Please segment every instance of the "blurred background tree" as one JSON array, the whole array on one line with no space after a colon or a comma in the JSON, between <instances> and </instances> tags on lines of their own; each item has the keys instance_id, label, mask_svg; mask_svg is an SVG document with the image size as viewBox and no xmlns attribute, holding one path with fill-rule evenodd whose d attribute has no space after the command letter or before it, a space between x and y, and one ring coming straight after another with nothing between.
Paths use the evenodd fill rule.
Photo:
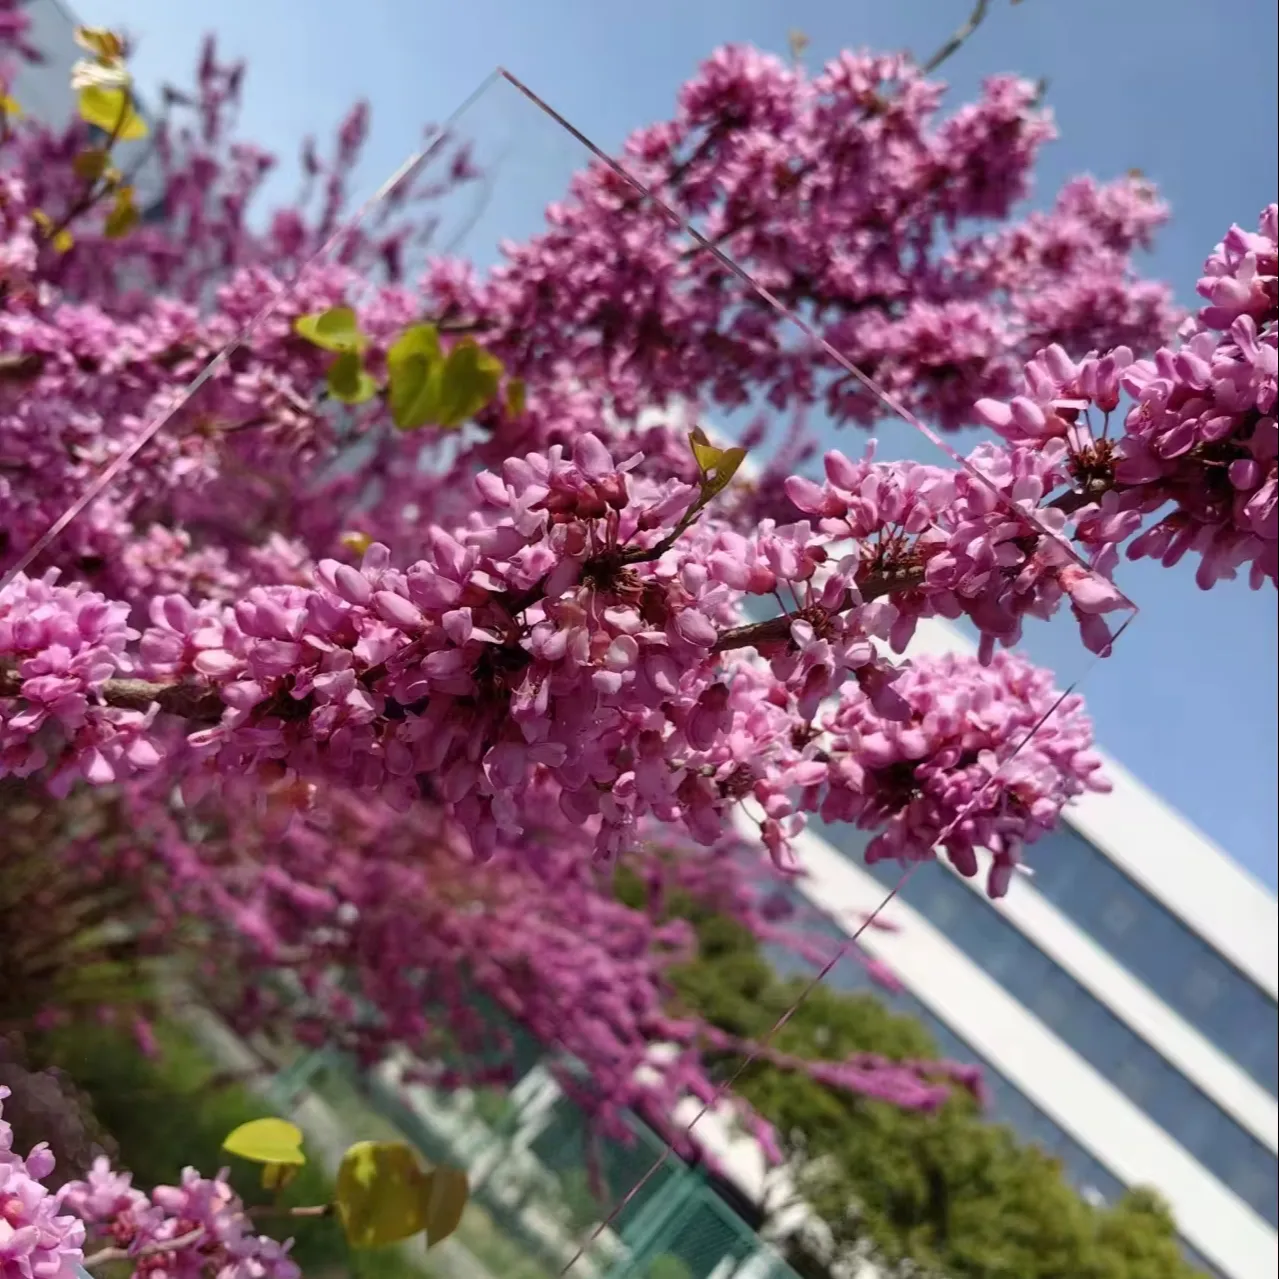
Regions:
<instances>
[{"instance_id":1,"label":"blurred background tree","mask_svg":"<svg viewBox=\"0 0 1279 1279\"><path fill-rule=\"evenodd\" d=\"M969 1093L959 1090L934 1114L910 1111L825 1085L804 1074L755 1060L742 1073L734 1089L774 1126L797 1190L830 1232L829 1249L797 1236L786 1241L787 1258L806 1279L822 1279L839 1259L869 1257L890 1275L944 1275L948 1279L1192 1279L1197 1273L1182 1257L1172 1216L1154 1191L1133 1188L1114 1204L1094 1206L1069 1184L1057 1159L1034 1146L1020 1143L1009 1128L987 1118ZM778 975L755 937L734 922L675 899L671 908L694 922L700 943L698 959L674 973L678 1003L728 1033L757 1041L794 1002L807 981ZM770 1043L779 1053L825 1061L867 1052L895 1059L938 1059L938 1048L920 1021L891 1012L874 995L841 993L824 983L810 992ZM741 1060L725 1054L718 1065L723 1076L733 1073Z\"/></svg>"}]
</instances>

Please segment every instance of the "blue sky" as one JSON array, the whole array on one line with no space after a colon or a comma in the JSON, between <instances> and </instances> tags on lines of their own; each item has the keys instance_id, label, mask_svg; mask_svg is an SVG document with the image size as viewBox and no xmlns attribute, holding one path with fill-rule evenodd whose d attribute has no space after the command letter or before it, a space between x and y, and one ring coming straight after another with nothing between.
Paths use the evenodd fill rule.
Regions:
<instances>
[{"instance_id":1,"label":"blue sky","mask_svg":"<svg viewBox=\"0 0 1279 1279\"><path fill-rule=\"evenodd\" d=\"M854 0L659 0L623 6L584 0L447 5L431 0L221 0L192 21L191 7L166 0L82 0L74 6L83 21L125 28L139 40L135 64L143 91L187 76L206 23L219 33L225 52L251 58L242 132L291 158L307 132L326 137L353 99L366 96L374 106L374 130L361 180L370 192L412 148L424 122L446 117L498 63L508 67L605 148L614 148L631 129L669 114L680 84L716 45L737 40L784 52L792 27L810 36L809 63L850 45L931 52L968 12L969 0L872 4ZM1138 166L1159 184L1175 215L1145 269L1172 282L1188 305L1201 261L1233 220L1249 225L1276 192L1276 10L1273 0L1029 0L1018 6L994 0L986 27L944 68L956 94L967 94L984 74L1003 70L1046 78L1062 136L1042 157L1036 199L1047 199L1067 177L1085 170L1107 178ZM1199 593L1189 565L1176 570L1130 564L1120 580L1142 611L1110 659L1088 669L1084 687L1102 745L1267 883L1276 886L1276 604L1273 590L1254 594L1239 582ZM526 235L581 154L499 85L467 117L503 167L466 247L485 257L498 235ZM1029 636L1029 653L1070 680L1088 668L1068 627L1055 624ZM862 441L843 437L839 443L855 452Z\"/></svg>"}]
</instances>

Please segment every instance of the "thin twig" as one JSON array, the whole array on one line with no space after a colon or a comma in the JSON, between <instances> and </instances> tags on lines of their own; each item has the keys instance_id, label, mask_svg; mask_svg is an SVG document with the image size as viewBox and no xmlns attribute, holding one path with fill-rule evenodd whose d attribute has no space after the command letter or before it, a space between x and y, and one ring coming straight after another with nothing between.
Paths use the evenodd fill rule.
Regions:
<instances>
[{"instance_id":1,"label":"thin twig","mask_svg":"<svg viewBox=\"0 0 1279 1279\"><path fill-rule=\"evenodd\" d=\"M179 1236L171 1240L159 1241L146 1245L134 1252L126 1248L112 1247L105 1248L85 1258L82 1264L85 1269L119 1260L135 1260L180 1250L199 1240L205 1233L204 1227L199 1227L186 1234Z\"/></svg>"},{"instance_id":2,"label":"thin twig","mask_svg":"<svg viewBox=\"0 0 1279 1279\"><path fill-rule=\"evenodd\" d=\"M305 1218L321 1218L333 1215L336 1206L331 1203L316 1205L308 1205L289 1207L277 1207L273 1205L266 1205L248 1208L247 1215L254 1220L267 1220Z\"/></svg>"},{"instance_id":3,"label":"thin twig","mask_svg":"<svg viewBox=\"0 0 1279 1279\"><path fill-rule=\"evenodd\" d=\"M988 12L989 0L978 0L968 18L928 60L922 64L921 70L926 74L932 73L959 50L962 46L976 31L984 21Z\"/></svg>"},{"instance_id":4,"label":"thin twig","mask_svg":"<svg viewBox=\"0 0 1279 1279\"><path fill-rule=\"evenodd\" d=\"M790 628L796 619L793 615L784 614L764 621L748 624L725 631L712 648L713 652L724 652L745 647L756 647L784 642L789 636ZM849 591L840 603L829 611L832 615L885 596L916 589L924 583L924 569L920 567L903 570L890 576L873 576L859 584L857 596Z\"/></svg>"},{"instance_id":5,"label":"thin twig","mask_svg":"<svg viewBox=\"0 0 1279 1279\"><path fill-rule=\"evenodd\" d=\"M75 202L59 223L46 232L45 239L49 244L80 216L94 207L100 199L112 189L105 175L110 166L111 152L119 140L119 136L134 106L131 90L127 87L122 90L122 102L121 109L102 151L104 168L102 174L88 178L80 199ZM97 186L101 179L102 187Z\"/></svg>"}]
</instances>

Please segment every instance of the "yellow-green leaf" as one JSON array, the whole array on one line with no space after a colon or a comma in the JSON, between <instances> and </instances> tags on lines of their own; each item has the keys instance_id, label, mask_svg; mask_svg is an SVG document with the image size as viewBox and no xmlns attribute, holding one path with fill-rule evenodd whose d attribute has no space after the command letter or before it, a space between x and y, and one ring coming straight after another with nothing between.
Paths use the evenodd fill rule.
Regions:
<instances>
[{"instance_id":1,"label":"yellow-green leaf","mask_svg":"<svg viewBox=\"0 0 1279 1279\"><path fill-rule=\"evenodd\" d=\"M353 405L364 404L378 393L378 385L362 366L360 354L355 351L345 351L337 356L327 373L327 384L330 394L341 402Z\"/></svg>"},{"instance_id":2,"label":"yellow-green leaf","mask_svg":"<svg viewBox=\"0 0 1279 1279\"><path fill-rule=\"evenodd\" d=\"M110 154L104 149L92 148L76 154L72 162L73 173L83 182L90 183L97 181L107 169Z\"/></svg>"},{"instance_id":3,"label":"yellow-green leaf","mask_svg":"<svg viewBox=\"0 0 1279 1279\"><path fill-rule=\"evenodd\" d=\"M223 1142L223 1149L229 1153L257 1163L300 1166L307 1162L302 1151L303 1133L293 1123L277 1118L261 1118L239 1126L230 1133Z\"/></svg>"},{"instance_id":4,"label":"yellow-green leaf","mask_svg":"<svg viewBox=\"0 0 1279 1279\"><path fill-rule=\"evenodd\" d=\"M338 541L347 549L361 555L369 548L373 540L371 535L361 531L353 530L342 533Z\"/></svg>"},{"instance_id":5,"label":"yellow-green leaf","mask_svg":"<svg viewBox=\"0 0 1279 1279\"><path fill-rule=\"evenodd\" d=\"M432 364L437 363L443 358L437 327L431 324L421 324L412 326L405 330L387 352L388 367L394 369L416 359L423 359Z\"/></svg>"},{"instance_id":6,"label":"yellow-green leaf","mask_svg":"<svg viewBox=\"0 0 1279 1279\"><path fill-rule=\"evenodd\" d=\"M263 1188L276 1191L286 1188L293 1180L297 1174L300 1166L295 1164L273 1163L266 1163L263 1168L261 1181Z\"/></svg>"},{"instance_id":7,"label":"yellow-green leaf","mask_svg":"<svg viewBox=\"0 0 1279 1279\"><path fill-rule=\"evenodd\" d=\"M128 186L122 186L116 194L113 206L105 221L105 233L108 238L120 238L128 234L140 221L140 214L133 201L133 189Z\"/></svg>"},{"instance_id":8,"label":"yellow-green leaf","mask_svg":"<svg viewBox=\"0 0 1279 1279\"><path fill-rule=\"evenodd\" d=\"M509 414L518 417L524 413L527 403L527 384L523 378L513 378L508 382L506 390L506 407Z\"/></svg>"},{"instance_id":9,"label":"yellow-green leaf","mask_svg":"<svg viewBox=\"0 0 1279 1279\"><path fill-rule=\"evenodd\" d=\"M395 425L402 430L415 430L436 420L440 384L444 366L437 330L433 325L417 325L406 330L388 350L387 357L390 411Z\"/></svg>"},{"instance_id":10,"label":"yellow-green leaf","mask_svg":"<svg viewBox=\"0 0 1279 1279\"><path fill-rule=\"evenodd\" d=\"M500 361L468 338L457 343L449 353L441 378L436 424L445 429L457 429L493 400L498 391L503 368Z\"/></svg>"},{"instance_id":11,"label":"yellow-green leaf","mask_svg":"<svg viewBox=\"0 0 1279 1279\"><path fill-rule=\"evenodd\" d=\"M367 344L367 340L359 329L355 311L348 307L335 307L322 312L300 316L295 322L294 329L299 335L320 348L334 352L359 352Z\"/></svg>"},{"instance_id":12,"label":"yellow-green leaf","mask_svg":"<svg viewBox=\"0 0 1279 1279\"><path fill-rule=\"evenodd\" d=\"M427 1218L426 1222L427 1248L432 1247L453 1233L460 1223L469 1197L469 1188L467 1174L462 1170L448 1166L438 1166L430 1173L427 1200Z\"/></svg>"},{"instance_id":13,"label":"yellow-green leaf","mask_svg":"<svg viewBox=\"0 0 1279 1279\"><path fill-rule=\"evenodd\" d=\"M55 229L56 225L51 217L43 209L35 209L32 214L32 219L56 253L63 254L69 251L74 245L74 237L67 228Z\"/></svg>"},{"instance_id":14,"label":"yellow-green leaf","mask_svg":"<svg viewBox=\"0 0 1279 1279\"><path fill-rule=\"evenodd\" d=\"M130 95L125 89L88 86L79 92L79 114L84 121L102 130L118 141L132 141L144 139L148 134L148 126L134 108Z\"/></svg>"},{"instance_id":15,"label":"yellow-green leaf","mask_svg":"<svg viewBox=\"0 0 1279 1279\"><path fill-rule=\"evenodd\" d=\"M708 500L723 490L731 481L747 454L747 450L739 447L721 449L711 444L700 427L689 433L690 445L696 462L702 474L702 497Z\"/></svg>"},{"instance_id":16,"label":"yellow-green leaf","mask_svg":"<svg viewBox=\"0 0 1279 1279\"><path fill-rule=\"evenodd\" d=\"M337 1175L335 1193L337 1210L349 1243L360 1248L378 1247L397 1242L422 1231L427 1226L431 1183L412 1149L403 1142L365 1142L352 1145L345 1153Z\"/></svg>"},{"instance_id":17,"label":"yellow-green leaf","mask_svg":"<svg viewBox=\"0 0 1279 1279\"><path fill-rule=\"evenodd\" d=\"M119 36L107 29L77 26L74 33L75 43L103 60L112 61L121 59L124 54L124 44Z\"/></svg>"}]
</instances>

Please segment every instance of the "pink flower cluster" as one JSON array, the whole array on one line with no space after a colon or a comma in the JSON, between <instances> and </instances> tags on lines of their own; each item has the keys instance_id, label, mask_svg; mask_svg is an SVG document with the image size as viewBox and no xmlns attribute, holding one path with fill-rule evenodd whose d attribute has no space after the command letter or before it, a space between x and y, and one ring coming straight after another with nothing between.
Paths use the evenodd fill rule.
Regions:
<instances>
[{"instance_id":1,"label":"pink flower cluster","mask_svg":"<svg viewBox=\"0 0 1279 1279\"><path fill-rule=\"evenodd\" d=\"M1054 828L1066 803L1086 790L1107 791L1080 698L1060 696L1048 675L1014 655L1000 653L984 668L952 655L909 667L893 685L909 709L909 716L888 722L869 713L864 699L842 696L821 723L835 758L824 797L814 790L810 803L826 821L849 821L878 832L867 848L866 861L924 859L940 846L958 870L970 878L979 870L978 849L992 854L987 887L992 898L1004 896L1024 846Z\"/></svg>"},{"instance_id":2,"label":"pink flower cluster","mask_svg":"<svg viewBox=\"0 0 1279 1279\"><path fill-rule=\"evenodd\" d=\"M37 580L21 576L0 594L0 696L13 710L0 716L0 775L26 776L51 762L44 743L60 735L49 783L56 793L65 793L79 778L101 785L137 769L154 767L160 757L147 736L155 711L106 705L99 696L107 681L132 669L126 646L138 636L128 625L128 608L78 584L59 586L56 568Z\"/></svg>"},{"instance_id":3,"label":"pink flower cluster","mask_svg":"<svg viewBox=\"0 0 1279 1279\"><path fill-rule=\"evenodd\" d=\"M7 1279L76 1279L78 1264L83 1261L84 1225L77 1217L62 1211L64 1205L40 1183L53 1171L54 1162L45 1145L39 1145L24 1158L12 1150L12 1130L3 1118L3 1102L11 1090L0 1084L0 1273Z\"/></svg>"},{"instance_id":4,"label":"pink flower cluster","mask_svg":"<svg viewBox=\"0 0 1279 1279\"><path fill-rule=\"evenodd\" d=\"M1079 623L1084 642L1092 651L1107 652L1111 637L1102 615L1130 608L1124 596L1101 573L1088 571L1078 560L1069 543L1069 521L1065 512L1046 501L1068 478L1066 448L996 447L982 444L969 456L966 468L955 471L912 463L874 464L872 451L858 464L837 453L827 454L825 486L797 476L786 481L786 492L799 511L819 518L819 529L854 546L859 570L882 574L890 585L899 578L903 589L892 597L896 615L891 632L894 648L904 649L920 617L970 618L981 629L983 658L988 660L997 642L1010 647L1019 641L1024 617L1050 617L1067 600Z\"/></svg>"},{"instance_id":5,"label":"pink flower cluster","mask_svg":"<svg viewBox=\"0 0 1279 1279\"><path fill-rule=\"evenodd\" d=\"M512 1023L550 1051L552 1061L572 1060L589 1081L580 1096L590 1113L606 1125L631 1106L666 1122L680 1096L714 1092L702 1055L707 1028L700 1020L670 1016L668 971L693 955L693 935L687 923L664 916L669 899L684 896L821 966L834 952L801 935L794 908L778 909L776 876L754 851L726 838L705 851L646 841L625 865L645 885L646 901L622 901L611 889L615 868L592 861L589 835L561 814L549 786L536 809L541 818L522 837L476 865L465 832L426 804L401 815L342 791L320 793L307 813L280 833L257 818L251 803L192 800L181 814L167 815L146 790L134 790L130 803L132 829L147 851L133 872L147 893L142 915L175 930L193 923L216 936L191 979L214 998L233 990L232 1017L241 1033L286 1034L308 1045L333 1045L369 1066L406 1046L417 1060L414 1076L439 1088L507 1079ZM951 1081L972 1086L957 1066L858 1060L809 1063L832 1083L911 1107L936 1105ZM871 963L853 947L847 962ZM101 866L101 847L82 853Z\"/></svg>"},{"instance_id":6,"label":"pink flower cluster","mask_svg":"<svg viewBox=\"0 0 1279 1279\"><path fill-rule=\"evenodd\" d=\"M717 842L730 809L749 794L765 807L764 840L783 861L796 790L822 781L822 765L793 743L850 673L867 715L895 720L908 712L893 683L898 672L873 648L874 635L904 643L913 622L889 599L862 601L861 587L923 563L915 613L971 611L991 635L1012 643L1024 611L1047 615L1066 593L1096 614L1122 598L1071 561L1067 549L999 505L999 488L1029 504L1044 491L1033 473L1043 457L1028 450L984 458L995 482L829 457L827 489L794 481L793 496L822 515L821 527L764 523L749 538L696 518L697 487L631 478L635 459L617 466L597 437L583 434L568 457L556 446L475 478L479 507L456 536L435 525L425 532L426 556L401 571L380 543L366 550L361 568L322 559L312 585L255 586L233 605L156 595L134 656L124 657L124 610L116 607L112 664L93 665L71 709L80 716L123 662L169 684L165 706L214 723L186 736L187 752L218 775L289 779L303 803L310 785L340 783L405 811L425 795L459 822L481 856L526 831L531 807L549 784L564 816L592 827L598 853L611 856L634 844L642 819L679 824L700 844ZM70 697L74 653L62 637L71 624L58 610L107 607L100 597L21 578L0 600L15 619L22 701ZM105 747L134 765L159 759L144 732L154 714L93 708L109 725L89 746L73 736L66 751L92 781L108 781ZM736 628L742 598L792 591L796 611L758 629ZM15 710L10 770L35 768L39 755L20 751L33 710ZM863 548L831 564L831 536ZM50 670L68 673L56 686L32 682ZM32 594L48 602L29 620Z\"/></svg>"},{"instance_id":7,"label":"pink flower cluster","mask_svg":"<svg viewBox=\"0 0 1279 1279\"><path fill-rule=\"evenodd\" d=\"M1277 282L1277 205L1265 209L1255 234L1234 226L1207 263L1198 287L1208 304L1185 326L1178 346L1161 348L1151 360L1137 360L1126 346L1075 361L1060 347L1050 347L1026 367L1025 394L1006 402L985 400L977 404L978 417L1017 445L1066 451L1063 461L1078 485L1079 499L1073 505L1079 541L1095 553L1097 567L1113 566L1118 545L1126 539L1129 558L1156 558L1169 567L1191 552L1201 558L1196 581L1205 590L1247 565L1254 589L1279 577L1279 518L1276 495L1279 436L1275 415L1279 333L1279 286ZM1127 394L1131 401L1120 431L1110 433L1110 420ZM1152 514L1161 518L1133 537Z\"/></svg>"},{"instance_id":8,"label":"pink flower cluster","mask_svg":"<svg viewBox=\"0 0 1279 1279\"><path fill-rule=\"evenodd\" d=\"M192 1168L185 1169L179 1186L157 1186L149 1196L133 1188L130 1174L113 1171L105 1158L98 1158L85 1180L67 1183L59 1193L60 1204L122 1256L136 1259L135 1275L163 1279L300 1279L301 1271L288 1255L291 1242L283 1244L254 1232L243 1205L227 1181L226 1169L213 1178L205 1178Z\"/></svg>"},{"instance_id":9,"label":"pink flower cluster","mask_svg":"<svg viewBox=\"0 0 1279 1279\"><path fill-rule=\"evenodd\" d=\"M812 77L752 48L730 47L717 52L682 90L676 118L640 130L627 143L620 161L637 182L657 195L842 354L925 419L952 430L968 423L976 399L1008 393L1023 362L1052 341L1080 350L1124 342L1149 350L1172 331L1178 318L1165 287L1136 280L1130 259L1167 215L1148 182L1129 177L1104 186L1083 178L1068 185L1050 210L992 231L987 220L1005 223L1028 190L1033 162L1055 131L1033 84L1007 76L989 79L978 100L938 120L944 89L904 57L845 52ZM729 409L766 398L775 409L821 404L835 421L869 424L885 416L882 402L823 353L602 162L576 178L566 201L551 208L546 232L505 250L508 260L485 281L448 261L431 266L426 288L440 314L480 320L495 349L540 391L530 411L548 435L528 442L529 419L493 427L521 432L520 448L564 438L562 420L541 413L540 396L565 375L628 415L683 397Z\"/></svg>"},{"instance_id":10,"label":"pink flower cluster","mask_svg":"<svg viewBox=\"0 0 1279 1279\"><path fill-rule=\"evenodd\" d=\"M1232 230L1204 274L1205 311L1181 343L1144 360L1176 327L1166 289L1135 279L1131 262L1166 214L1146 182L1070 182L1046 211L1011 220L1052 124L1029 83L1002 76L945 119L941 86L904 58L844 53L813 77L748 49L721 50L684 89L674 119L636 134L623 157L632 173L906 406L949 429L981 416L1006 438L974 449L960 470L828 455L822 484L794 474L808 456L801 414L820 404L839 422L872 424L883 404L603 163L580 175L545 227L487 275L437 258L414 289L398 282L421 241L405 211L474 177L463 149L349 237L183 401L188 381L283 292L282 284L336 228L368 119L357 107L328 159L304 153L305 198L265 221L247 214L271 161L226 132L242 75L206 50L192 98L173 97L157 138L159 217L116 240L93 209L64 253L35 233L37 211L74 209L85 133L13 129L0 151L0 573L4 573L155 415L180 410L42 560L0 586L0 776L103 784L104 834L58 852L138 889L145 940L178 953L191 928L218 942L203 952L205 990L245 1029L281 1023L305 1043L335 1042L371 1061L404 1044L429 1061L460 1043L468 1062L438 1068L439 1082L483 1076L491 1046L477 992L541 1041L584 1062L600 1109L711 1093L704 1026L670 1017L666 974L690 940L660 906L665 890L712 897L762 939L782 935L765 887L776 869L725 838L734 811L748 813L781 873L794 873L788 843L811 813L878 831L870 856L921 861L941 846L966 875L991 851L990 892L1002 893L1019 855L1098 774L1079 702L1057 702L1050 677L1007 653L1027 621L1069 606L1088 648L1105 653L1124 600L1111 578L1120 555L1203 555L1206 585L1243 563L1274 579L1275 210L1254 237ZM353 304L373 375L406 325L432 320L448 349L466 332L504 362L503 392L462 432L393 430L384 395L348 408L325 389L332 357L295 331L300 315ZM193 1234L193 1244L151 1268L197 1266L231 1279L293 1273L291 1261L254 1242L225 1181L196 1178L145 1199L103 1168L65 1199L139 1252ZM771 477L721 491L688 447L700 404L794 411L796 423ZM933 1105L963 1072L860 1061L819 1063L820 1078L905 1105ZM982 634L981 659L894 663L921 617L969 618ZM611 871L623 850L651 893L643 909L617 901ZM676 1053L646 1092L636 1075L658 1040ZM1119 439L1087 418L1116 412L1125 393L1135 401ZM0 44L21 37L0 0ZM748 623L747 600L773 615Z\"/></svg>"}]
</instances>

